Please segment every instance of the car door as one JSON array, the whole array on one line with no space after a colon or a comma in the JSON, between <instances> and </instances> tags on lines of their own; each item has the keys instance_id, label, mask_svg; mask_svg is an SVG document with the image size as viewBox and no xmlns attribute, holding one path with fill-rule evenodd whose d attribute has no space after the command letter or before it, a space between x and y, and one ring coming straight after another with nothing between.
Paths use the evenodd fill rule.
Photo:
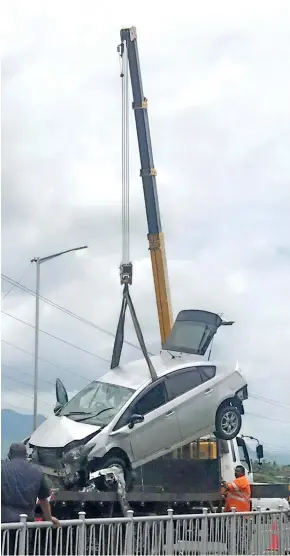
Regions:
<instances>
[{"instance_id":1,"label":"car door","mask_svg":"<svg viewBox=\"0 0 290 556\"><path fill-rule=\"evenodd\" d=\"M134 463L140 466L140 462L145 462L160 456L167 451L170 451L172 446L181 441L181 433L176 414L174 400L169 402L164 379L152 384L141 394L138 397L126 411L126 416L124 415L120 424L124 424L124 418L129 421L129 416L133 414L144 415L144 421L140 423L136 423L129 433L128 437L131 447Z\"/></svg>"},{"instance_id":2,"label":"car door","mask_svg":"<svg viewBox=\"0 0 290 556\"><path fill-rule=\"evenodd\" d=\"M56 389L56 397L57 403L61 405L62 406L66 405L68 402L68 395L66 389L63 384L62 382L58 377L56 380L55 391Z\"/></svg>"},{"instance_id":3,"label":"car door","mask_svg":"<svg viewBox=\"0 0 290 556\"><path fill-rule=\"evenodd\" d=\"M216 404L214 400L214 393L213 378L215 374L215 366L205 366L206 371L204 375L203 371L204 367L197 367L190 367L176 371L170 374L166 378L166 383L170 400L174 400L175 409L178 421L180 426L182 438L185 439L198 438L201 434L206 434L208 429L212 432L215 420Z\"/></svg>"}]
</instances>

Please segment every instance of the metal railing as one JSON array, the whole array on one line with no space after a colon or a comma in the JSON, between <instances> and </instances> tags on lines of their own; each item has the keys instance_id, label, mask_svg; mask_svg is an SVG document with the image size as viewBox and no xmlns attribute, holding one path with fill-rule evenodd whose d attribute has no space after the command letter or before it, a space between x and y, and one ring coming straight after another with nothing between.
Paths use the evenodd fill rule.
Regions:
<instances>
[{"instance_id":1,"label":"metal railing","mask_svg":"<svg viewBox=\"0 0 290 556\"><path fill-rule=\"evenodd\" d=\"M32 555L36 556L61 555L101 556L134 555L201 555L220 554L242 555L281 554L290 553L290 516L284 511L262 511L243 513L219 513L213 514L204 509L202 514L174 515L170 508L166 516L154 516L134 517L133 510L128 510L127 517L106 519L86 519L84 511L79 513L79 519L61 521L61 528L55 529L49 522L27 522L26 515L21 515L19 523L1 524L2 536L2 555Z\"/></svg>"}]
</instances>

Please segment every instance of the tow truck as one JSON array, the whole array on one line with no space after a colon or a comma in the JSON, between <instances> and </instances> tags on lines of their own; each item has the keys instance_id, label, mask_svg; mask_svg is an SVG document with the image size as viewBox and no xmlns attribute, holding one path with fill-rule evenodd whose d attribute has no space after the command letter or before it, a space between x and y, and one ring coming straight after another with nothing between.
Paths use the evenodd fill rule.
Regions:
<instances>
[{"instance_id":1,"label":"tow truck","mask_svg":"<svg viewBox=\"0 0 290 556\"><path fill-rule=\"evenodd\" d=\"M51 503L54 507L54 514L61 518L73 517L82 509L91 517L125 514L128 508L132 508L137 514L157 513L162 515L169 507L173 507L176 513L200 512L204 506L213 510L222 508L223 502L220 485L222 480L233 481L235 465L244 465L252 486L252 508L256 510L258 505L266 509L272 509L282 505L285 509L289 509L290 486L286 484L254 484L252 464L244 438L238 437L230 441L219 440L214 436L202 438L168 455L148 463L137 469L134 488L129 492L125 491L124 484L116 469L106 469L95 472L103 478L102 489L96 490L96 476L91 477L92 482L81 491L75 490L52 489ZM122 61L123 135L123 170L122 174L123 194L123 256L120 268L121 283L124 287L123 303L115 340L111 368L118 366L123 343L125 310L128 303L133 317L134 311L129 294L129 287L132 283L133 267L129 257L129 184L128 115L128 92L127 88L129 69L133 96L133 102L141 166L140 176L142 180L148 227L148 235L161 340L161 344L165 343L172 329L172 314L164 238L162 230L157 188L147 108L148 102L143 93L140 64L138 52L136 27L121 29L121 42L118 48ZM135 328L145 359L148 355L139 325L135 318ZM257 449L257 457L260 462L263 457L263 446L258 442Z\"/></svg>"},{"instance_id":2,"label":"tow truck","mask_svg":"<svg viewBox=\"0 0 290 556\"><path fill-rule=\"evenodd\" d=\"M162 515L167 512L167 508L173 508L175 513L181 514L202 512L202 508L208 507L210 511L221 511L223 506L223 498L220 486L222 479L229 481L233 480L235 465L243 464L251 484L252 496L251 500L252 510L256 510L259 506L264 509L276 509L280 506L289 511L290 487L287 483L273 484L253 483L253 468L245 439L240 436L230 441L219 440L213 437L203 438L184 447L167 456L146 464L137 470L133 491L125 492L123 486L119 486L112 470L103 470L103 474L107 476L106 489L97 491L94 484L82 490L65 490L52 488L50 501L53 508L54 515L62 519L77 517L79 511L86 511L87 517L106 517L126 514L128 509L133 509L136 515ZM256 450L257 459L263 457L263 446L258 444Z\"/></svg>"}]
</instances>

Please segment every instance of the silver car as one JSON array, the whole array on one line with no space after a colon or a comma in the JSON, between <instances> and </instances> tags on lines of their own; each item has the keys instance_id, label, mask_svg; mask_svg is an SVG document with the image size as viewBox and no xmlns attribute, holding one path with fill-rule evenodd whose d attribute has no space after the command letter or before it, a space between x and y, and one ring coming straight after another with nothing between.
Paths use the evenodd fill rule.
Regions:
<instances>
[{"instance_id":1,"label":"silver car","mask_svg":"<svg viewBox=\"0 0 290 556\"><path fill-rule=\"evenodd\" d=\"M56 387L57 403L54 415L42 424L32 435L29 441L32 450L32 458L44 467L45 472L61 480L65 486L85 483L88 473L99 469L117 465L122 467L128 486L131 482L132 470L214 431L219 438L227 440L234 438L241 429L241 416L244 412L242 402L248 397L246 381L240 372L232 367L205 360L204 355L213 338L218 326L209 323L210 318L225 325L217 315L200 311L183 311L178 316L170 336L161 354L150 358L157 375L156 380L152 381L145 358L112 370L88 385L69 401L64 385L58 379ZM190 319L178 319L186 314Z\"/></svg>"}]
</instances>

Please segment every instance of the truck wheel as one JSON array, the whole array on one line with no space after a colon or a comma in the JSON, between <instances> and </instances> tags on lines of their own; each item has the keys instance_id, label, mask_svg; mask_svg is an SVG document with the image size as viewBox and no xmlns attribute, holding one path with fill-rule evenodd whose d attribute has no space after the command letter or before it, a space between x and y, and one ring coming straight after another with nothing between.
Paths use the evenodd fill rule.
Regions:
<instances>
[{"instance_id":1,"label":"truck wheel","mask_svg":"<svg viewBox=\"0 0 290 556\"><path fill-rule=\"evenodd\" d=\"M231 440L235 438L239 434L242 424L242 420L241 415L239 411L236 407L230 406L223 406L218 409L216 416L216 436L221 439L226 440Z\"/></svg>"},{"instance_id":2,"label":"truck wheel","mask_svg":"<svg viewBox=\"0 0 290 556\"><path fill-rule=\"evenodd\" d=\"M132 487L133 479L133 475L132 471L128 466L123 458L119 456L112 455L112 456L105 457L102 463L102 467L105 468L117 466L117 467L121 467L123 472L126 485L126 490L130 490ZM105 490L110 490L110 486L104 481Z\"/></svg>"}]
</instances>

